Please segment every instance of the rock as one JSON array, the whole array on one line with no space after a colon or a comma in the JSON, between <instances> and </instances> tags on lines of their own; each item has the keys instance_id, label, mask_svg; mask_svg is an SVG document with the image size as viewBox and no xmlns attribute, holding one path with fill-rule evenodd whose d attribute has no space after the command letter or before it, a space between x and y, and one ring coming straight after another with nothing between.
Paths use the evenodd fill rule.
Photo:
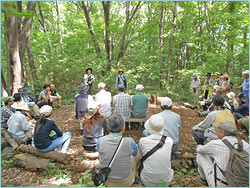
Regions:
<instances>
[{"instance_id":1,"label":"rock","mask_svg":"<svg viewBox=\"0 0 250 188\"><path fill-rule=\"evenodd\" d=\"M25 153L20 153L22 154L15 155L14 159L13 157L14 166L24 168L27 170L34 171L41 171L43 169L47 168L47 166L50 160L49 159L45 159L41 158Z\"/></svg>"},{"instance_id":2,"label":"rock","mask_svg":"<svg viewBox=\"0 0 250 188\"><path fill-rule=\"evenodd\" d=\"M194 154L186 152L185 152L183 156L181 157L184 159L195 159L196 158Z\"/></svg>"},{"instance_id":3,"label":"rock","mask_svg":"<svg viewBox=\"0 0 250 188\"><path fill-rule=\"evenodd\" d=\"M10 146L6 147L3 149L2 153L6 159L11 159L15 154L12 148L13 147L8 147Z\"/></svg>"},{"instance_id":4,"label":"rock","mask_svg":"<svg viewBox=\"0 0 250 188\"><path fill-rule=\"evenodd\" d=\"M8 142L7 141L4 137L1 137L1 152L5 147L9 146Z\"/></svg>"},{"instance_id":5,"label":"rock","mask_svg":"<svg viewBox=\"0 0 250 188\"><path fill-rule=\"evenodd\" d=\"M173 169L181 169L182 168L181 161L182 160L176 159L178 160L173 160L171 161L171 165Z\"/></svg>"}]
</instances>

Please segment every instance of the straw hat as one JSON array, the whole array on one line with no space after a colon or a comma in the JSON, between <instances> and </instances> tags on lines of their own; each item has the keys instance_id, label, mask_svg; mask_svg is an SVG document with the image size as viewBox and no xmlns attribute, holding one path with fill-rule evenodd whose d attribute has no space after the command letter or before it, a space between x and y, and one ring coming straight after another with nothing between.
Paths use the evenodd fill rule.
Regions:
<instances>
[{"instance_id":1,"label":"straw hat","mask_svg":"<svg viewBox=\"0 0 250 188\"><path fill-rule=\"evenodd\" d=\"M233 122L235 125L235 119L232 113L228 110L224 110L218 114L215 121L215 124L217 124L225 120L227 120Z\"/></svg>"},{"instance_id":2,"label":"straw hat","mask_svg":"<svg viewBox=\"0 0 250 188\"><path fill-rule=\"evenodd\" d=\"M19 110L31 111L30 110L28 106L25 102L21 102L18 104L17 105L16 109Z\"/></svg>"},{"instance_id":3,"label":"straw hat","mask_svg":"<svg viewBox=\"0 0 250 188\"><path fill-rule=\"evenodd\" d=\"M99 106L95 106L97 107L92 108L94 107L88 107L86 114L85 112L85 117L86 119L90 119L98 112L99 108Z\"/></svg>"}]
</instances>

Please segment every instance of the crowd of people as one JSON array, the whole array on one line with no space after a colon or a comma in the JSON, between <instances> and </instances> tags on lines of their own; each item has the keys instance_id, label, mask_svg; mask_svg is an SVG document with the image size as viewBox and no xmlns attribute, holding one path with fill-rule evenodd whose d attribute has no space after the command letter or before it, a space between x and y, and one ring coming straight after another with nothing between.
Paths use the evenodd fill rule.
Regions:
<instances>
[{"instance_id":1,"label":"crowd of people","mask_svg":"<svg viewBox=\"0 0 250 188\"><path fill-rule=\"evenodd\" d=\"M126 120L132 118L147 118L148 96L144 94L144 86L139 83L136 87L136 95L132 96L126 93L128 83L123 70L119 69L116 81L116 89L118 94L112 97L111 92L107 91L106 84L102 82L98 83L98 92L92 96L92 87L96 79L91 68L87 68L84 77L84 83L79 86L78 93L75 97L75 118L79 120L80 129L83 131L82 146L85 152L99 152L100 168L107 167L114 153L117 152L114 159L105 185L114 187L131 186L138 177L144 186L155 187L164 182L165 186L169 186L172 180L174 172L171 166L171 155L178 150L181 127L181 116L172 111L173 102L169 97L163 97L160 102L162 112L153 115L147 119L143 127L136 124L131 129L144 129L138 145L132 137L123 137L124 131L129 128ZM234 89L242 88L243 92L236 94L232 92L232 85L229 79L229 75L216 73L213 80L211 73L207 73L202 92L204 111L199 114L207 116L204 120L192 128L192 135L198 146L196 148L198 168L200 176L199 181L205 185L213 186L227 186L227 180L222 172L226 170L230 157L230 150L224 142L228 142L234 146L238 141L242 146L242 150L248 152L249 146L245 141L239 141L236 136L238 129L243 128L247 131L249 122L248 94L249 88L248 82L249 72L244 70L243 74L245 79L242 85ZM32 91L22 86L18 86L18 92L11 97L9 96L2 99L4 103L2 107L2 128L7 129L11 137L16 140L18 144L29 144L35 147L38 151L43 152L53 151L62 145L60 152L66 153L71 139L71 132L63 133L52 119L54 104L57 100L60 109L62 99L55 89L54 84L45 84L42 91L33 98L29 95ZM193 75L191 85L194 96L194 102L198 104L201 83L197 75Z\"/></svg>"}]
</instances>

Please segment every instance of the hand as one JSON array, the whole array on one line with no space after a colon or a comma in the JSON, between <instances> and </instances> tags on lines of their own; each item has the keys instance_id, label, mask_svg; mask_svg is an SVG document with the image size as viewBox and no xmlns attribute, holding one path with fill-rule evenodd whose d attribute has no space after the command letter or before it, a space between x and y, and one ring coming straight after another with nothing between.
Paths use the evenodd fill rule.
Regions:
<instances>
[{"instance_id":1,"label":"hand","mask_svg":"<svg viewBox=\"0 0 250 188\"><path fill-rule=\"evenodd\" d=\"M33 124L35 124L36 120L35 122L35 119L32 119L28 121L31 122Z\"/></svg>"},{"instance_id":2,"label":"hand","mask_svg":"<svg viewBox=\"0 0 250 188\"><path fill-rule=\"evenodd\" d=\"M51 95L51 91L48 91L48 95Z\"/></svg>"}]
</instances>

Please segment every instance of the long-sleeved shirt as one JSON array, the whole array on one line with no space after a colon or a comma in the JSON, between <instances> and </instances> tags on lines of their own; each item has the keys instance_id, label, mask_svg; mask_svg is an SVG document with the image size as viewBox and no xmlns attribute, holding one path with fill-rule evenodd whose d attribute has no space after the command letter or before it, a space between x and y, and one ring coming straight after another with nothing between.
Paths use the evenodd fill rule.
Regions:
<instances>
[{"instance_id":1,"label":"long-sleeved shirt","mask_svg":"<svg viewBox=\"0 0 250 188\"><path fill-rule=\"evenodd\" d=\"M21 111L16 111L10 118L7 123L8 129L8 131L13 138L14 139L18 141L25 141L27 137L27 132L30 128L32 125L32 123L27 121L27 117L20 112Z\"/></svg>"},{"instance_id":2,"label":"long-sleeved shirt","mask_svg":"<svg viewBox=\"0 0 250 188\"><path fill-rule=\"evenodd\" d=\"M240 104L238 108L238 112L245 117L248 116L249 116L249 105L246 103L242 104Z\"/></svg>"},{"instance_id":3,"label":"long-sleeved shirt","mask_svg":"<svg viewBox=\"0 0 250 188\"><path fill-rule=\"evenodd\" d=\"M181 117L176 113L170 110L165 110L158 114L163 117L164 121L164 129L163 133L164 135L173 139L174 144L177 144L179 141L179 136L181 128Z\"/></svg>"},{"instance_id":4,"label":"long-sleeved shirt","mask_svg":"<svg viewBox=\"0 0 250 188\"><path fill-rule=\"evenodd\" d=\"M52 142L51 137L49 135L52 130L56 132L57 136L60 137L63 135L62 133L57 126L54 121L50 120L51 119L46 119L45 123L43 124L38 133L37 132L36 130L39 125L38 122L36 125L34 131L34 144L36 148L41 149L47 148Z\"/></svg>"},{"instance_id":5,"label":"long-sleeved shirt","mask_svg":"<svg viewBox=\"0 0 250 188\"><path fill-rule=\"evenodd\" d=\"M6 105L4 105L3 107L2 105L1 112L1 121L2 127L3 125L6 129L7 127L7 122L11 116L12 115L15 113L15 109L12 107L10 107Z\"/></svg>"},{"instance_id":6,"label":"long-sleeved shirt","mask_svg":"<svg viewBox=\"0 0 250 188\"><path fill-rule=\"evenodd\" d=\"M130 109L133 104L132 103L132 99L129 95L124 93L125 92L120 92L119 94L114 96L113 99L114 113L120 114L122 115L127 119L131 117L131 113Z\"/></svg>"}]
</instances>

